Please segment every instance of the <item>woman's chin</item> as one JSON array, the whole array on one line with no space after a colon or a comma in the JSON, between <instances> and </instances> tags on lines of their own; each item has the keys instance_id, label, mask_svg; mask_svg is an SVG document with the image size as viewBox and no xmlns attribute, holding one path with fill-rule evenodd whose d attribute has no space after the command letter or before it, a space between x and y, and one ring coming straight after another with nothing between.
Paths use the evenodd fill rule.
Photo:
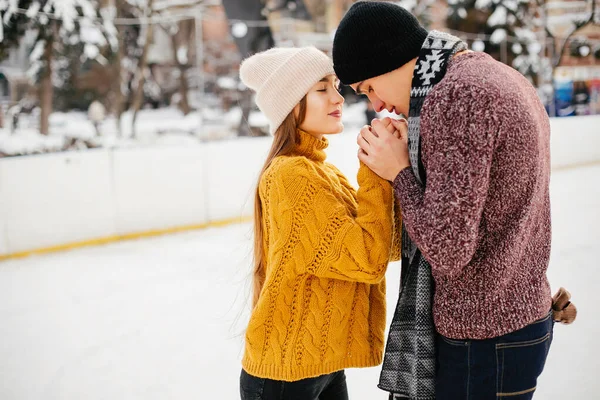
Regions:
<instances>
[{"instance_id":1,"label":"woman's chin","mask_svg":"<svg viewBox=\"0 0 600 400\"><path fill-rule=\"evenodd\" d=\"M326 135L333 135L342 133L344 129L344 126L342 122L340 122L338 123L330 129L323 133Z\"/></svg>"}]
</instances>

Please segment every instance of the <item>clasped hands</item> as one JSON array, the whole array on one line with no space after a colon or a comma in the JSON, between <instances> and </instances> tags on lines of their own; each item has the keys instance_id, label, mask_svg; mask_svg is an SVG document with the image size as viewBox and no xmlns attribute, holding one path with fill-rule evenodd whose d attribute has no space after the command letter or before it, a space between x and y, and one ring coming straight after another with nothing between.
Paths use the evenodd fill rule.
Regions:
<instances>
[{"instance_id":1,"label":"clasped hands","mask_svg":"<svg viewBox=\"0 0 600 400\"><path fill-rule=\"evenodd\" d=\"M408 125L405 119L398 120L387 117L382 119L374 119L371 125L365 125L360 131L357 138L357 142L360 148L358 152L358 158L362 162L378 175L384 179L392 182L402 170L410 166L408 150Z\"/></svg>"}]
</instances>

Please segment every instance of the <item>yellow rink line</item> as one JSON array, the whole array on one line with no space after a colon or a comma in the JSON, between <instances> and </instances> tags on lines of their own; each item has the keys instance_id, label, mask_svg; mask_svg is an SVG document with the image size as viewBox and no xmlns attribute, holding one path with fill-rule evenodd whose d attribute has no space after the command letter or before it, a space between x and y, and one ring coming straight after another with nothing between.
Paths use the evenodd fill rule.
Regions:
<instances>
[{"instance_id":1,"label":"yellow rink line","mask_svg":"<svg viewBox=\"0 0 600 400\"><path fill-rule=\"evenodd\" d=\"M153 237L163 235L202 229L217 227L221 227L229 225L252 221L252 217L236 217L199 224L152 230L140 232L116 235L64 244L31 250L0 255L0 261L27 257L33 255L37 255L70 250L91 246L95 246L113 243L128 240Z\"/></svg>"}]
</instances>

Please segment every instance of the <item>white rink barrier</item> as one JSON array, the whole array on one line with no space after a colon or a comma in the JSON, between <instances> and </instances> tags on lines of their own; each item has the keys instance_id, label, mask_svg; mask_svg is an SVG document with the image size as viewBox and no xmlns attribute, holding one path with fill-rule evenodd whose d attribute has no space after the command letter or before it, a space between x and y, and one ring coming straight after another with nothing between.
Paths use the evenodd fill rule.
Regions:
<instances>
[{"instance_id":1,"label":"white rink barrier","mask_svg":"<svg viewBox=\"0 0 600 400\"><path fill-rule=\"evenodd\" d=\"M600 162L600 115L593 116L577 117L551 118L551 162L553 170L573 167Z\"/></svg>"},{"instance_id":2,"label":"white rink barrier","mask_svg":"<svg viewBox=\"0 0 600 400\"><path fill-rule=\"evenodd\" d=\"M130 237L138 237L214 225L225 222L238 220L252 215L254 191L257 177L270 145L270 138L241 138L235 140L202 144L196 146L100 150L58 153L0 159L0 260L35 253L114 241ZM555 170L600 162L600 116L552 119L552 166ZM347 175L354 185L358 168L356 137L358 128L349 128L345 133L331 138L327 158Z\"/></svg>"}]
</instances>

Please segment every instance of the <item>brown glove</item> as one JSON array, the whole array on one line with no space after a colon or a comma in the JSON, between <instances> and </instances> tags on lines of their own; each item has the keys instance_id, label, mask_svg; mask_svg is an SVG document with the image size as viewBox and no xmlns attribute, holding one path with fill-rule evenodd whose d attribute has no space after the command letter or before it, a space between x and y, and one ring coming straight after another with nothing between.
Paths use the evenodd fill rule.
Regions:
<instances>
[{"instance_id":1,"label":"brown glove","mask_svg":"<svg viewBox=\"0 0 600 400\"><path fill-rule=\"evenodd\" d=\"M552 311L552 316L554 321L569 325L576 319L577 314L577 310L574 304L570 302L571 294L565 289L561 287L557 293L553 296Z\"/></svg>"}]
</instances>

